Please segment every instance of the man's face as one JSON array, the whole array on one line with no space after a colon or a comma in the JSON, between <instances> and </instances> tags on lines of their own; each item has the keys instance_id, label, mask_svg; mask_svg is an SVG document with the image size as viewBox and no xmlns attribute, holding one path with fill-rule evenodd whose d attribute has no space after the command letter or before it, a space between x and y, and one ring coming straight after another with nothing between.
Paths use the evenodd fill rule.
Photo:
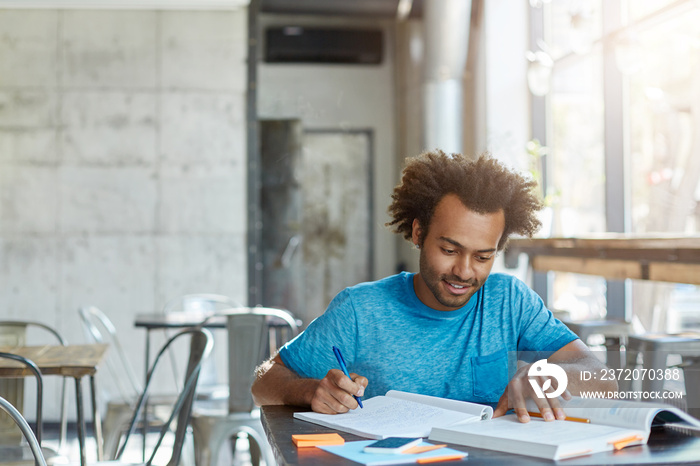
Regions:
<instances>
[{"instance_id":1,"label":"man's face","mask_svg":"<svg viewBox=\"0 0 700 466\"><path fill-rule=\"evenodd\" d=\"M484 283L492 268L497 250L497 246L505 228L505 218L502 210L494 213L479 214L465 207L456 195L448 194L437 204L420 253L420 272L414 279L414 287L417 295L422 302L433 309L445 311L455 310L465 305ZM413 228L413 243L419 245L420 224L414 219Z\"/></svg>"}]
</instances>

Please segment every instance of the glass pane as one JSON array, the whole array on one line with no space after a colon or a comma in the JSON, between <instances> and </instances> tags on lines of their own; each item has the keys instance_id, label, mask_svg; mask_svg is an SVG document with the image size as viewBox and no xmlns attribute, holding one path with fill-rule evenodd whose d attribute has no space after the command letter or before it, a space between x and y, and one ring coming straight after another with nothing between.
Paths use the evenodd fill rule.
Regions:
<instances>
[{"instance_id":1,"label":"glass pane","mask_svg":"<svg viewBox=\"0 0 700 466\"><path fill-rule=\"evenodd\" d=\"M632 281L634 319L638 325L636 327L648 332L662 332L676 333L689 330L700 331L700 288L694 285L656 282Z\"/></svg>"},{"instance_id":2,"label":"glass pane","mask_svg":"<svg viewBox=\"0 0 700 466\"><path fill-rule=\"evenodd\" d=\"M697 26L700 19L700 11L696 9L692 14L682 15L638 35L640 48L644 51L640 71L629 76L629 111L630 135L629 140L632 199L632 228L634 232L667 232L692 233L700 231L700 213L698 209L700 169L700 146L693 139L697 137L700 107L700 30Z\"/></svg>"},{"instance_id":3,"label":"glass pane","mask_svg":"<svg viewBox=\"0 0 700 466\"><path fill-rule=\"evenodd\" d=\"M698 139L700 118L700 81L697 77L700 72L700 11L696 8L669 18L635 34L637 52L632 54L631 70L638 70L628 76L629 104L626 110L629 123L629 180L631 187L631 231L642 234L669 233L681 235L700 233L700 147ZM648 331L671 332L700 327L700 288L688 285L635 282L633 286L633 310L640 324Z\"/></svg>"},{"instance_id":4,"label":"glass pane","mask_svg":"<svg viewBox=\"0 0 700 466\"><path fill-rule=\"evenodd\" d=\"M631 231L640 234L665 233L683 235L700 233L700 142L696 139L700 133L700 49L700 1L654 0L622 0L623 21L633 26L612 36L616 66L625 77L626 91L623 95L610 95L613 100L604 104L623 107L625 116L626 182L630 196ZM606 230L604 204L604 143L602 54L598 46L577 48L571 38L577 5L587 5L593 16L589 22L595 39L601 39L601 1L581 2L562 0L549 3L545 9L546 48L555 60L551 92L548 96L547 117L548 124L547 185L552 227L544 233L554 236L581 236ZM700 287L639 281L633 283L633 311L637 331L679 331L700 327ZM554 277L554 308L568 310L576 320L604 316L605 281L598 277L556 273ZM606 154L611 158L620 154Z\"/></svg>"},{"instance_id":5,"label":"glass pane","mask_svg":"<svg viewBox=\"0 0 700 466\"><path fill-rule=\"evenodd\" d=\"M550 123L548 164L552 182L548 184L548 203L553 215L551 236L584 236L588 234L605 231L604 140L604 112L602 78L602 56L599 46L588 54L580 56L573 56L556 64L553 74L552 88L549 101L549 119ZM568 311L572 320L581 320L601 318L606 316L605 281L602 277L563 273L553 273L553 309Z\"/></svg>"},{"instance_id":6,"label":"glass pane","mask_svg":"<svg viewBox=\"0 0 700 466\"><path fill-rule=\"evenodd\" d=\"M547 190L553 212L552 235L557 236L578 236L605 231L604 140L602 76L602 62L600 50L555 66L550 101L550 152L548 162L552 181Z\"/></svg>"},{"instance_id":7,"label":"glass pane","mask_svg":"<svg viewBox=\"0 0 700 466\"><path fill-rule=\"evenodd\" d=\"M651 14L673 3L678 3L678 0L628 0L627 4L629 20L634 21Z\"/></svg>"},{"instance_id":8,"label":"glass pane","mask_svg":"<svg viewBox=\"0 0 700 466\"><path fill-rule=\"evenodd\" d=\"M555 59L572 52L581 54L590 52L591 48L595 41L601 37L602 31L601 11L602 5L601 0L558 0L550 2L548 10L547 19L549 36L547 40L550 55Z\"/></svg>"},{"instance_id":9,"label":"glass pane","mask_svg":"<svg viewBox=\"0 0 700 466\"><path fill-rule=\"evenodd\" d=\"M567 273L554 273L553 288L553 303L552 310L562 310L568 313L566 317L570 320L576 321L598 319L604 319L607 313L606 292L606 281L596 276Z\"/></svg>"}]
</instances>

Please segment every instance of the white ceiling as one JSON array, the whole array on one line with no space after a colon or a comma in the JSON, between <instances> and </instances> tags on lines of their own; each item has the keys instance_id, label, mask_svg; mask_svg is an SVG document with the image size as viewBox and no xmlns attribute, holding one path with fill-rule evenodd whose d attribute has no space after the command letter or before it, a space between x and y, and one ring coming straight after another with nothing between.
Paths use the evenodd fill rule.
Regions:
<instances>
[{"instance_id":1,"label":"white ceiling","mask_svg":"<svg viewBox=\"0 0 700 466\"><path fill-rule=\"evenodd\" d=\"M346 16L396 17L400 4L409 11L412 17L421 16L423 0L260 0L260 11L264 13ZM236 9L249 5L251 0L0 0L0 8L19 9L148 9L171 10L219 10Z\"/></svg>"},{"instance_id":2,"label":"white ceiling","mask_svg":"<svg viewBox=\"0 0 700 466\"><path fill-rule=\"evenodd\" d=\"M249 4L251 0L0 0L0 8L16 9L132 9L185 10L227 10L240 8Z\"/></svg>"}]
</instances>

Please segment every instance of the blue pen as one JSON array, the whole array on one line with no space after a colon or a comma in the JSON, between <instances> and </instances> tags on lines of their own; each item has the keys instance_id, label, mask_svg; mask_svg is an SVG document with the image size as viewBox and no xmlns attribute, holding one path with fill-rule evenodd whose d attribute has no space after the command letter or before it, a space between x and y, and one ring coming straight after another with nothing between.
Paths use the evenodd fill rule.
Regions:
<instances>
[{"instance_id":1,"label":"blue pen","mask_svg":"<svg viewBox=\"0 0 700 466\"><path fill-rule=\"evenodd\" d=\"M350 376L348 371L343 357L339 348L333 346L333 351L344 374L350 379ZM360 408L364 408L363 407L361 399L357 396L353 395L357 402Z\"/></svg>"}]
</instances>

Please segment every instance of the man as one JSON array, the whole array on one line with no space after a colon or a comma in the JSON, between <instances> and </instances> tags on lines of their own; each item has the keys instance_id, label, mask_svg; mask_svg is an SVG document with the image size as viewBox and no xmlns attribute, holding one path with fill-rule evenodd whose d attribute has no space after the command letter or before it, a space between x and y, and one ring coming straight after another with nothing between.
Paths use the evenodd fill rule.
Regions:
<instances>
[{"instance_id":1,"label":"man","mask_svg":"<svg viewBox=\"0 0 700 466\"><path fill-rule=\"evenodd\" d=\"M257 404L285 404L307 406L320 413L342 413L359 406L354 397L383 395L390 389L496 405L495 416L501 416L512 407L522 422L530 421L524 400L533 399L546 421L566 417L556 398L538 398L528 380L528 364L511 376L515 353L536 352L564 369L569 377L569 390L577 394L581 386L576 376L583 370L596 370L602 366L584 344L546 309L541 299L522 282L507 274L490 274L497 253L504 249L510 234L533 235L541 224L535 215L542 205L534 193L536 183L512 172L487 155L472 161L457 153L450 156L435 150L409 160L400 185L395 188L389 210L393 218L389 224L420 250L420 272L399 274L374 282L360 284L338 293L324 314L312 322L303 333L283 347L276 356L259 367L252 391ZM350 379L339 370L331 346L339 347L351 372ZM586 389L614 390L614 383L598 382Z\"/></svg>"}]
</instances>

